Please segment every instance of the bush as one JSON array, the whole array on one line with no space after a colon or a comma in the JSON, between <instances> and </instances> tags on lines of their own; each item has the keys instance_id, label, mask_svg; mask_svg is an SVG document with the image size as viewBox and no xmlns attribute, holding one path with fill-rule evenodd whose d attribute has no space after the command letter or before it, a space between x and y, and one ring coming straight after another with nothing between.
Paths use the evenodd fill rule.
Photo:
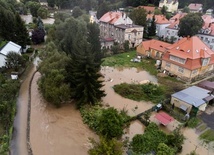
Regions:
<instances>
[{"instance_id":1,"label":"bush","mask_svg":"<svg viewBox=\"0 0 214 155\"><path fill-rule=\"evenodd\" d=\"M28 48L26 52L27 53L33 53L34 49L35 48Z\"/></svg>"},{"instance_id":2,"label":"bush","mask_svg":"<svg viewBox=\"0 0 214 155\"><path fill-rule=\"evenodd\" d=\"M165 98L164 93L165 93L165 89L161 86L159 86L155 84L151 83L143 84L133 84L121 83L123 84L115 85L113 87L115 91L116 92L122 96L126 98L127 98L138 101L142 101L142 100L146 101L150 101L154 103L158 103Z\"/></svg>"},{"instance_id":3,"label":"bush","mask_svg":"<svg viewBox=\"0 0 214 155\"><path fill-rule=\"evenodd\" d=\"M200 119L199 119L195 117L192 118L187 121L187 127L191 128L195 128L200 122Z\"/></svg>"},{"instance_id":4,"label":"bush","mask_svg":"<svg viewBox=\"0 0 214 155\"><path fill-rule=\"evenodd\" d=\"M130 118L126 113L124 110L119 112L115 109L113 108L103 109L99 106L97 106L91 107L85 106L81 108L80 107L81 116L82 114L83 122L85 123L92 129L96 132L104 136L108 139L110 139L116 137L120 137L123 133L123 129L127 123Z\"/></svg>"}]
</instances>

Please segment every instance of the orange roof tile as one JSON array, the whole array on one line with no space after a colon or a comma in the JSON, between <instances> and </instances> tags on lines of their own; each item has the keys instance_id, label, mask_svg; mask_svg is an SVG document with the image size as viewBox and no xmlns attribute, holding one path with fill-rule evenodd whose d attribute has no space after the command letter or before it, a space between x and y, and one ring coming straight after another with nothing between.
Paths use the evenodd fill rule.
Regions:
<instances>
[{"instance_id":1,"label":"orange roof tile","mask_svg":"<svg viewBox=\"0 0 214 155\"><path fill-rule=\"evenodd\" d=\"M99 21L108 23L113 24L121 17L122 17L123 13L121 12L116 12L110 11L112 12L108 12L103 15L99 20Z\"/></svg>"},{"instance_id":2,"label":"orange roof tile","mask_svg":"<svg viewBox=\"0 0 214 155\"><path fill-rule=\"evenodd\" d=\"M167 46L168 48L169 44L170 46L171 44L161 41L153 39L151 40L143 41L142 44L145 50L153 49L157 50L161 52L165 52Z\"/></svg>"},{"instance_id":3,"label":"orange roof tile","mask_svg":"<svg viewBox=\"0 0 214 155\"><path fill-rule=\"evenodd\" d=\"M177 42L173 44L172 45L167 47L171 55L177 56L181 58L188 59L186 58L194 59L201 58L201 56L206 57L204 58L210 57L210 55L214 54L214 52L204 43L196 36L194 36L190 38L183 38Z\"/></svg>"},{"instance_id":4,"label":"orange roof tile","mask_svg":"<svg viewBox=\"0 0 214 155\"><path fill-rule=\"evenodd\" d=\"M139 6L136 8L142 8L146 10L148 12L154 13L153 12L155 11L155 7L149 6Z\"/></svg>"},{"instance_id":5,"label":"orange roof tile","mask_svg":"<svg viewBox=\"0 0 214 155\"><path fill-rule=\"evenodd\" d=\"M168 19L165 19L167 18L163 15L155 15L155 23L158 24L169 24L170 23ZM147 21L149 18L151 21L154 15L152 14L147 14Z\"/></svg>"}]
</instances>

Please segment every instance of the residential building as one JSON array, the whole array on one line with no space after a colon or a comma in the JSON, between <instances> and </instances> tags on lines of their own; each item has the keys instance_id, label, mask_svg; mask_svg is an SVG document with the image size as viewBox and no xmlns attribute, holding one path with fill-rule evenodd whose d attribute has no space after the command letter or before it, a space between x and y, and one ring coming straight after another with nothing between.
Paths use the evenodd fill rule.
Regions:
<instances>
[{"instance_id":1,"label":"residential building","mask_svg":"<svg viewBox=\"0 0 214 155\"><path fill-rule=\"evenodd\" d=\"M142 56L153 57L151 58L157 59L161 59L163 55L166 51L166 47L170 46L171 44L161 41L153 39L151 40L144 41L138 46L137 47L137 55Z\"/></svg>"},{"instance_id":2,"label":"residential building","mask_svg":"<svg viewBox=\"0 0 214 155\"><path fill-rule=\"evenodd\" d=\"M213 15L213 9L209 9L206 11L206 15Z\"/></svg>"},{"instance_id":3,"label":"residential building","mask_svg":"<svg viewBox=\"0 0 214 155\"><path fill-rule=\"evenodd\" d=\"M148 6L139 6L136 8L141 8L145 9L148 14L154 14L155 8L156 7Z\"/></svg>"},{"instance_id":4,"label":"residential building","mask_svg":"<svg viewBox=\"0 0 214 155\"><path fill-rule=\"evenodd\" d=\"M165 72L168 72L177 76L184 80L189 81L199 76L203 77L204 76L209 73L213 72L214 66L214 52L204 43L196 36L192 36L194 37L186 37L167 47L167 50L163 56L162 59L161 69Z\"/></svg>"},{"instance_id":5,"label":"residential building","mask_svg":"<svg viewBox=\"0 0 214 155\"><path fill-rule=\"evenodd\" d=\"M195 109L195 111L201 110L199 111L205 111L206 108L208 103L212 101L214 97L210 93L210 91L196 86L191 86L193 87L190 87L178 92L171 95L171 101L172 107L177 107L181 109L187 113L188 115L191 111L191 110Z\"/></svg>"},{"instance_id":6,"label":"residential building","mask_svg":"<svg viewBox=\"0 0 214 155\"><path fill-rule=\"evenodd\" d=\"M164 15L155 15L156 31L156 36L161 37L163 38L165 34L165 28L170 25L169 19L168 21ZM154 15L152 14L147 14L147 21L151 22L153 18Z\"/></svg>"},{"instance_id":7,"label":"residential building","mask_svg":"<svg viewBox=\"0 0 214 155\"><path fill-rule=\"evenodd\" d=\"M97 11L93 11L91 10L89 11L90 19L90 23L95 23L93 22L98 23L97 15Z\"/></svg>"},{"instance_id":8,"label":"residential building","mask_svg":"<svg viewBox=\"0 0 214 155\"><path fill-rule=\"evenodd\" d=\"M178 36L178 32L179 28L178 26L180 22L180 19L187 15L187 13L177 13L176 15L171 18L170 18L169 22L170 20L170 25L165 28L165 32L164 37L165 40L169 40L171 42L175 42L179 40L181 38Z\"/></svg>"},{"instance_id":9,"label":"residential building","mask_svg":"<svg viewBox=\"0 0 214 155\"><path fill-rule=\"evenodd\" d=\"M195 3L191 3L191 5L190 3L188 7L190 11L190 12L194 13L201 12L202 14L203 10L203 5L201 4Z\"/></svg>"},{"instance_id":10,"label":"residential building","mask_svg":"<svg viewBox=\"0 0 214 155\"><path fill-rule=\"evenodd\" d=\"M167 8L167 11L170 12L175 13L173 12L177 12L179 3L178 0L160 0L159 5L160 9L161 8L164 6L168 7Z\"/></svg>"},{"instance_id":11,"label":"residential building","mask_svg":"<svg viewBox=\"0 0 214 155\"><path fill-rule=\"evenodd\" d=\"M214 18L210 15L203 15L202 17L204 21L204 24L200 31L199 31L197 35L206 45L207 43L207 47L208 45L210 49L214 50Z\"/></svg>"},{"instance_id":12,"label":"residential building","mask_svg":"<svg viewBox=\"0 0 214 155\"><path fill-rule=\"evenodd\" d=\"M22 49L20 45L13 43L15 42L9 41L0 51L0 68L5 66L6 61L6 57L8 53L12 51L13 52L15 52L21 55L21 49Z\"/></svg>"},{"instance_id":13,"label":"residential building","mask_svg":"<svg viewBox=\"0 0 214 155\"><path fill-rule=\"evenodd\" d=\"M124 13L119 11L110 11L112 12L108 12L102 16L99 20L100 30L100 36L102 40L110 39L113 40L121 45L127 40L128 40L130 44L129 45L130 47L134 47L138 45L142 42L144 28L143 27L138 25L134 25L132 20Z\"/></svg>"}]
</instances>

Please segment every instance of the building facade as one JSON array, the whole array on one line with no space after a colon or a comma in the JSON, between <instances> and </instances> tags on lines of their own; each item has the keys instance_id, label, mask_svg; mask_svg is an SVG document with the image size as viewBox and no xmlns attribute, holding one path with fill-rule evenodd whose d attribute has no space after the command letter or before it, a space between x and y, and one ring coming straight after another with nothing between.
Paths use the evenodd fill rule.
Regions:
<instances>
[{"instance_id":1,"label":"building facade","mask_svg":"<svg viewBox=\"0 0 214 155\"><path fill-rule=\"evenodd\" d=\"M164 6L168 7L167 8L167 11L170 12L175 13L173 12L177 12L179 3L178 0L160 0L159 5L160 9L161 8Z\"/></svg>"},{"instance_id":2,"label":"building facade","mask_svg":"<svg viewBox=\"0 0 214 155\"><path fill-rule=\"evenodd\" d=\"M116 42L122 45L126 40L129 41L129 45L130 47L134 47L138 45L142 42L144 28L143 27L138 25L134 25L132 20L124 13L122 12L117 11L113 12L109 12L105 14L101 17L99 21L100 31L100 37L105 40L107 37L108 39L110 38L114 40Z\"/></svg>"},{"instance_id":3,"label":"building facade","mask_svg":"<svg viewBox=\"0 0 214 155\"><path fill-rule=\"evenodd\" d=\"M177 76L184 80L189 81L197 77L198 76L204 76L209 73L213 72L214 66L214 52L204 43L196 36L194 36L190 38L189 37L185 38L183 38L170 46L167 47L167 52L163 55L162 60L161 69L165 72L169 72L169 73Z\"/></svg>"}]
</instances>

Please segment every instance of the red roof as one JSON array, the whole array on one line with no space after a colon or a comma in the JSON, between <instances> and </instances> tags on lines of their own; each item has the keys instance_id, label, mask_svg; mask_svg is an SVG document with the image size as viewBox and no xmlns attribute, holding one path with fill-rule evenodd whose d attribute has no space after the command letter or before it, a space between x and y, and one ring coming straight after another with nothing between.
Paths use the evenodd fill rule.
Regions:
<instances>
[{"instance_id":1,"label":"red roof","mask_svg":"<svg viewBox=\"0 0 214 155\"><path fill-rule=\"evenodd\" d=\"M207 58L211 56L214 52L204 43L196 36L194 36L190 38L187 37L183 38L177 42L173 44L172 45L167 47L167 48L170 53L170 55L173 55L181 58L188 59L186 58L194 59L203 58Z\"/></svg>"},{"instance_id":2,"label":"red roof","mask_svg":"<svg viewBox=\"0 0 214 155\"><path fill-rule=\"evenodd\" d=\"M138 8L142 8L146 10L148 12L154 13L153 12L155 11L155 7L149 6L138 6Z\"/></svg>"},{"instance_id":3,"label":"red roof","mask_svg":"<svg viewBox=\"0 0 214 155\"><path fill-rule=\"evenodd\" d=\"M155 117L160 123L166 126L167 125L172 121L174 120L173 117L169 116L167 113L163 112L160 112L156 114Z\"/></svg>"},{"instance_id":4,"label":"red roof","mask_svg":"<svg viewBox=\"0 0 214 155\"><path fill-rule=\"evenodd\" d=\"M112 11L105 13L100 19L101 22L105 22L107 23L114 24L121 16L122 18L123 13L121 12L115 12Z\"/></svg>"},{"instance_id":5,"label":"red roof","mask_svg":"<svg viewBox=\"0 0 214 155\"><path fill-rule=\"evenodd\" d=\"M171 44L161 41L153 39L151 40L144 41L141 43L146 51L150 49L150 48L153 49L157 50L161 52L165 52L166 48L167 47L171 45Z\"/></svg>"},{"instance_id":6,"label":"red roof","mask_svg":"<svg viewBox=\"0 0 214 155\"><path fill-rule=\"evenodd\" d=\"M158 24L170 24L169 20L163 15L155 15L155 23ZM149 19L152 20L154 15L155 14L147 14L147 18L146 16L147 20Z\"/></svg>"}]
</instances>

